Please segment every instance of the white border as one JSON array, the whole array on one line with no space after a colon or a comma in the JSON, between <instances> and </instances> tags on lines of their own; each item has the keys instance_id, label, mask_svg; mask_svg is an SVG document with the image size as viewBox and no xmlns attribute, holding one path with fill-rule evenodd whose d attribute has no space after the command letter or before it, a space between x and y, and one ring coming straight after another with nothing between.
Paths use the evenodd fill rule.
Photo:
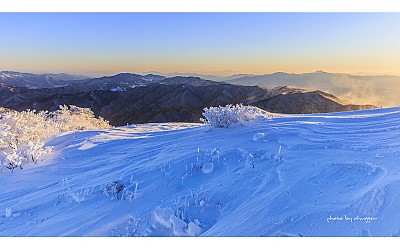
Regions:
<instances>
[{"instance_id":1,"label":"white border","mask_svg":"<svg viewBox=\"0 0 400 250\"><path fill-rule=\"evenodd\" d=\"M387 0L256 0L132 0L0 0L0 12L400 12L400 1ZM163 249L167 248L180 249L268 249L345 249L349 248L358 249L396 249L400 243L400 238L310 238L304 239L294 238L159 238L43 238L0 238L1 247L5 249L46 249L69 249L73 248L84 249L122 249L126 248L141 249L149 249L154 248Z\"/></svg>"},{"instance_id":2,"label":"white border","mask_svg":"<svg viewBox=\"0 0 400 250\"><path fill-rule=\"evenodd\" d=\"M0 0L0 12L396 12L400 12L400 1L392 0L294 0Z\"/></svg>"},{"instance_id":3,"label":"white border","mask_svg":"<svg viewBox=\"0 0 400 250\"><path fill-rule=\"evenodd\" d=\"M45 238L41 237L29 238L13 238L0 238L2 249L38 249L42 250L49 249L54 250L69 249L105 249L109 250L116 249L172 249L176 250L180 249L191 250L199 249L203 250L210 249L263 249L319 249L327 250L332 249L336 250L341 249L384 249L386 250L397 249L400 242L400 238L396 237L388 238L380 238L326 237L311 238L289 237L268 237L264 238L258 237L239 237L188 238L160 237L134 238L86 237L59 237Z\"/></svg>"}]
</instances>

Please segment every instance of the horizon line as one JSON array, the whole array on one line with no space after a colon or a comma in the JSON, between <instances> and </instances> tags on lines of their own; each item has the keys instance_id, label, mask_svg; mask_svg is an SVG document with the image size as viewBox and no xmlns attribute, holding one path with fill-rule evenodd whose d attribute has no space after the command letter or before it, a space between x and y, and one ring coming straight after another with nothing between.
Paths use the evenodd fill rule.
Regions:
<instances>
[{"instance_id":1,"label":"horizon line","mask_svg":"<svg viewBox=\"0 0 400 250\"><path fill-rule=\"evenodd\" d=\"M69 72L65 71L61 72L39 71L30 71L8 70L1 70L0 73L6 72L23 73L39 75L58 74L63 74L77 76L92 78L111 76L113 76L126 73L140 75L149 75L149 74L165 76L181 76L194 75L192 76L200 75L216 77L230 77L238 75L251 76L260 76L271 75L281 73L292 75L296 75L317 73L338 74L342 75L363 76L381 76L396 77L400 77L400 75L386 73L368 72L352 72L348 73L338 72L333 72L322 70L311 71L298 73L298 72L277 71L269 73L254 73L236 72L227 70L220 72L171 72L171 73L155 71L136 72L130 71L122 71L114 72L100 71L78 72ZM232 72L229 74L220 74L224 72Z\"/></svg>"}]
</instances>

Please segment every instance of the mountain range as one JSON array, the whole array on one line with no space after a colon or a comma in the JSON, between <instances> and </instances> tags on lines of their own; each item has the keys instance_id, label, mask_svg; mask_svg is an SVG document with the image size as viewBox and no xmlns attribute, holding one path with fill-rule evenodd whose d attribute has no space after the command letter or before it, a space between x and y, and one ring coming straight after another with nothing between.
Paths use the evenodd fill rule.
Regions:
<instances>
[{"instance_id":1,"label":"mountain range","mask_svg":"<svg viewBox=\"0 0 400 250\"><path fill-rule=\"evenodd\" d=\"M331 73L320 70L315 72L298 74L279 72L268 74L259 75L249 74L240 74L224 76L218 76L203 74L174 73L186 76L191 75L214 81L221 81L233 84L249 86L259 86L265 88L270 88L278 86L291 86L299 88L316 89L330 93L354 103L363 104L374 104L372 105L387 107L400 105L400 76L388 75L361 75L337 73Z\"/></svg>"},{"instance_id":2,"label":"mountain range","mask_svg":"<svg viewBox=\"0 0 400 250\"><path fill-rule=\"evenodd\" d=\"M24 87L33 89L40 88L51 88L65 86L77 81L90 79L89 77L78 75L73 75L64 73L56 74L38 74L26 73L11 71L0 71L0 83L16 87Z\"/></svg>"},{"instance_id":3,"label":"mountain range","mask_svg":"<svg viewBox=\"0 0 400 250\"><path fill-rule=\"evenodd\" d=\"M164 122L198 122L202 115L202 110L206 107L241 103L247 105L253 105L271 112L292 114L301 113L322 113L376 108L372 105L354 105L323 91L302 89L285 86L270 88L264 88L257 86L245 86L203 79L198 77L186 77L182 76L168 77L153 74L143 75L125 73L97 78L83 79L79 77L61 75L38 75L22 73L7 73L1 72L0 93L0 106L6 108L20 111L30 109L52 111L58 109L59 105L73 105L91 108L95 114L109 120L111 124L116 126L137 123Z\"/></svg>"},{"instance_id":4,"label":"mountain range","mask_svg":"<svg viewBox=\"0 0 400 250\"><path fill-rule=\"evenodd\" d=\"M387 107L400 105L400 76L380 75L367 75L363 76L346 74L330 73L322 71L316 71L318 72L299 74L290 74L282 72L262 75L247 75L232 79L226 81L230 83L242 85L253 86L255 85L268 88L275 86L287 85L301 88L318 89L335 95L341 98L348 100L353 103L364 104L370 104Z\"/></svg>"},{"instance_id":5,"label":"mountain range","mask_svg":"<svg viewBox=\"0 0 400 250\"><path fill-rule=\"evenodd\" d=\"M75 85L76 88L87 91L94 90L106 90L123 91L129 88L165 81L164 83L177 76L185 77L186 81L199 81L198 78L215 82L222 82L236 85L253 86L258 86L262 88L273 88L279 86L289 86L297 88L303 88L327 92L352 103L363 104L371 104L377 106L387 107L400 105L400 76L382 75L358 75L335 73L330 73L322 71L318 71L309 73L297 74L278 72L270 74L259 75L249 74L240 74L224 76L217 76L208 74L188 73L176 73L166 74L155 72L150 72L144 75L125 73L109 76L97 77L97 78L79 75L59 74L38 74L24 73L9 71L2 71L0 74L0 83L16 87L37 88L49 88Z\"/></svg>"}]
</instances>

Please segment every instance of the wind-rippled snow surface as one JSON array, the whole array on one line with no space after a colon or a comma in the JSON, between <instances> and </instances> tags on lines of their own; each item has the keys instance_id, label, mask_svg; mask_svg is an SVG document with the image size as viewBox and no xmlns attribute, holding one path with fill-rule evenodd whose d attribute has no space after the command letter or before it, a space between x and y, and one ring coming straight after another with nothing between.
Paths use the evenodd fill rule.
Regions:
<instances>
[{"instance_id":1,"label":"wind-rippled snow surface","mask_svg":"<svg viewBox=\"0 0 400 250\"><path fill-rule=\"evenodd\" d=\"M26 165L23 170L3 171L0 175L0 236L400 236L400 108L326 114L286 116L262 120L247 127L209 130L200 125L188 124L155 124L121 127L99 131L75 132L55 138L47 144L55 146L52 158L38 164Z\"/></svg>"}]
</instances>

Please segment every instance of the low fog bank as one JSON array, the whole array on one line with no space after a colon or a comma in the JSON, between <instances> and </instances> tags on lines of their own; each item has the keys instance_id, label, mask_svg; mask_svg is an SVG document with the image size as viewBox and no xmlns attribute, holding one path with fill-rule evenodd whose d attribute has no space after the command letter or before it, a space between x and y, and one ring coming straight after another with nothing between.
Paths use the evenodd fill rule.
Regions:
<instances>
[{"instance_id":1,"label":"low fog bank","mask_svg":"<svg viewBox=\"0 0 400 250\"><path fill-rule=\"evenodd\" d=\"M358 76L354 77L350 76L335 76L328 82L322 85L315 84L311 84L305 87L316 89L321 88L321 90L329 92L352 103L361 104L371 104L380 107L400 106L400 77L390 76Z\"/></svg>"},{"instance_id":2,"label":"low fog bank","mask_svg":"<svg viewBox=\"0 0 400 250\"><path fill-rule=\"evenodd\" d=\"M400 106L400 76L359 76L344 74L336 74L319 71L313 73L297 74L277 73L258 76L246 76L227 81L231 83L245 85L256 85L268 88L285 85L309 89L316 89L324 91L355 104L371 104L380 107Z\"/></svg>"}]
</instances>

